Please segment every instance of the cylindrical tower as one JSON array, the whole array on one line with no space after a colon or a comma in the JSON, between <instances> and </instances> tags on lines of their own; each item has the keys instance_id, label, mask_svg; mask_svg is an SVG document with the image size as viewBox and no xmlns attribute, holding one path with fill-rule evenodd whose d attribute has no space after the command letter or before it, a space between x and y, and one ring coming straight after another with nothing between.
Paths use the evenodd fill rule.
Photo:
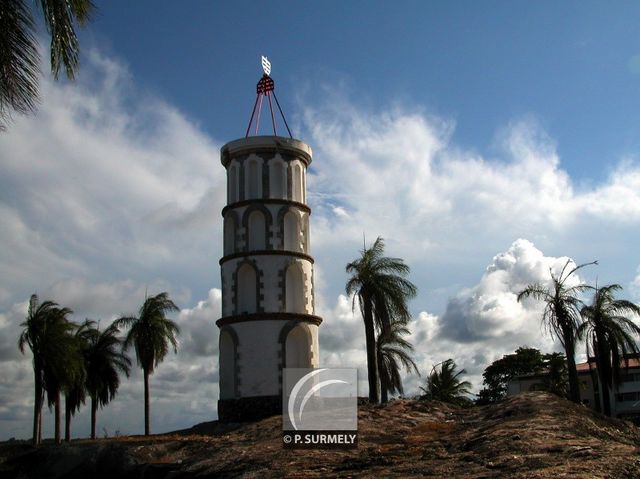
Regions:
<instances>
[{"instance_id":1,"label":"cylindrical tower","mask_svg":"<svg viewBox=\"0 0 640 479\"><path fill-rule=\"evenodd\" d=\"M224 252L220 261L222 281L222 317L216 323L220 329L219 344L219 373L220 395L218 413L220 419L229 421L248 420L281 413L282 371L284 367L318 367L318 327L322 320L314 314L313 259L310 254L309 209L306 203L306 169L311 162L311 148L301 141L277 136L253 136L228 143L221 148L221 161L227 172L227 204L222 211L224 226Z\"/></svg>"}]
</instances>

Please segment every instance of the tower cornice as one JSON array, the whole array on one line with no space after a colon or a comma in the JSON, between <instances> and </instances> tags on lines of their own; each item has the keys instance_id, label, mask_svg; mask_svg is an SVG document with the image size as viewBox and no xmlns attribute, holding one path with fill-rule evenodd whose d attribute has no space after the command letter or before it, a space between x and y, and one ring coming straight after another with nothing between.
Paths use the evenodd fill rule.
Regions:
<instances>
[{"instance_id":1,"label":"tower cornice","mask_svg":"<svg viewBox=\"0 0 640 479\"><path fill-rule=\"evenodd\" d=\"M301 159L305 164L308 167L312 160L312 151L310 146L300 140L276 136L250 136L252 137L243 138L229 142L221 148L221 162L226 169L232 157L235 157L247 154L264 152L272 154L274 151L279 152L290 153Z\"/></svg>"},{"instance_id":2,"label":"tower cornice","mask_svg":"<svg viewBox=\"0 0 640 479\"><path fill-rule=\"evenodd\" d=\"M219 265L231 260L239 258L250 258L256 256L284 256L295 257L309 261L312 265L314 261L313 257L307 254L299 252L286 250L259 250L253 251L248 252L239 252L224 256L219 260Z\"/></svg>"},{"instance_id":3,"label":"tower cornice","mask_svg":"<svg viewBox=\"0 0 640 479\"><path fill-rule=\"evenodd\" d=\"M217 320L215 324L219 327L222 327L226 325L244 322L277 320L278 321L291 321L291 320L319 325L322 323L322 318L318 316L306 314L285 312L278 312L274 313L259 313L236 315L223 317Z\"/></svg>"},{"instance_id":4,"label":"tower cornice","mask_svg":"<svg viewBox=\"0 0 640 479\"><path fill-rule=\"evenodd\" d=\"M303 203L295 201L283 199L265 198L261 198L257 199L252 199L244 200L228 204L223 208L221 213L223 217L229 209L239 208L256 204L271 204L292 206L296 207L310 215L311 211L310 207Z\"/></svg>"}]
</instances>

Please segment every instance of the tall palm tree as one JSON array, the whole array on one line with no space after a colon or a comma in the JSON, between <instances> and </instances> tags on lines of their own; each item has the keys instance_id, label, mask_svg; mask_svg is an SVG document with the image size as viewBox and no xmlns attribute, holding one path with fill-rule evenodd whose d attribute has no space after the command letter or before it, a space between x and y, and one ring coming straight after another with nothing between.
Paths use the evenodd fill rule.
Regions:
<instances>
[{"instance_id":1,"label":"tall palm tree","mask_svg":"<svg viewBox=\"0 0 640 479\"><path fill-rule=\"evenodd\" d=\"M75 347L76 353L75 362L79 363L78 373L68 385L65 391L65 441L69 442L71 438L71 419L86 401L86 381L87 377L86 364L86 352L88 344L89 325L87 320L76 329L74 336L76 343Z\"/></svg>"},{"instance_id":2,"label":"tall palm tree","mask_svg":"<svg viewBox=\"0 0 640 479\"><path fill-rule=\"evenodd\" d=\"M384 240L379 236L370 248L363 247L360 258L346 265L346 272L351 275L346 284L345 289L348 295L354 295L353 308L357 299L364 322L367 353L367 363L370 401L375 403L379 402L375 333L375 323L379 325L380 330L389 329L391 317L401 321L408 321L410 317L407 301L416 295L417 290L414 284L405 278L410 269L402 259L383 256L384 252Z\"/></svg>"},{"instance_id":3,"label":"tall palm tree","mask_svg":"<svg viewBox=\"0 0 640 479\"><path fill-rule=\"evenodd\" d=\"M460 376L467 373L465 369L457 371L457 367L453 359L448 359L440 364L440 370L436 369L438 365L434 365L430 374L427 379L426 388L420 388L425 394L428 399L437 400L450 403L463 405L469 403L468 395L470 391L471 384L467 381L461 381Z\"/></svg>"},{"instance_id":4,"label":"tall palm tree","mask_svg":"<svg viewBox=\"0 0 640 479\"><path fill-rule=\"evenodd\" d=\"M131 361L122 350L122 340L118 337L119 329L114 323L101 332L95 326L95 321L86 320L84 324L87 328L85 356L86 372L86 390L91 400L91 439L96 439L96 421L97 409L106 406L115 396L120 384L119 372L129 377Z\"/></svg>"},{"instance_id":5,"label":"tall palm tree","mask_svg":"<svg viewBox=\"0 0 640 479\"><path fill-rule=\"evenodd\" d=\"M377 356L381 395L381 402L385 404L388 400L388 394L392 394L396 393L400 394L404 394L400 372L402 365L408 373L413 370L418 374L417 366L408 353L413 351L413 346L402 337L410 333L405 324L399 321L391 322L390 327L379 334L376 343L376 356Z\"/></svg>"},{"instance_id":6,"label":"tall palm tree","mask_svg":"<svg viewBox=\"0 0 640 479\"><path fill-rule=\"evenodd\" d=\"M55 442L60 443L60 392L77 372L76 365L72 364L70 360L75 352L74 347L70 340L70 333L74 328L73 324L68 321L67 316L72 312L67 308L60 308L58 304L52 301L45 301L39 304L37 295L33 294L30 299L26 321L20 325L25 328L20 335L18 343L19 348L24 355L26 345L31 349L33 356L34 382L35 384L33 438L34 445L41 443L41 435L42 407L46 390L49 407L55 406Z\"/></svg>"},{"instance_id":7,"label":"tall palm tree","mask_svg":"<svg viewBox=\"0 0 640 479\"><path fill-rule=\"evenodd\" d=\"M67 308L59 308L49 319L47 330L48 339L44 347L43 376L44 388L47 394L48 407L54 409L55 424L54 431L55 444L61 444L61 394L71 388L82 376L83 367L77 343L73 333L77 326L66 318L72 311Z\"/></svg>"},{"instance_id":8,"label":"tall palm tree","mask_svg":"<svg viewBox=\"0 0 640 479\"><path fill-rule=\"evenodd\" d=\"M39 445L41 436L41 428L42 406L44 398L44 357L46 350L46 345L49 339L47 335L49 331L48 324L51 323L50 318L57 313L59 308L57 303L50 301L45 301L39 304L38 296L34 293L30 298L27 316L25 321L21 325L24 329L19 338L18 344L20 351L24 354L27 345L32 352L33 356L34 384L34 406L33 429L33 441L34 445Z\"/></svg>"},{"instance_id":9,"label":"tall palm tree","mask_svg":"<svg viewBox=\"0 0 640 479\"><path fill-rule=\"evenodd\" d=\"M35 111L39 95L38 81L40 73L40 59L32 10L27 4L27 0L1 0L0 5L0 131L5 129L13 111L23 114ZM36 2L43 13L44 21L51 38L51 69L56 80L63 65L67 78L73 79L78 68L79 54L79 45L74 27L76 23L83 25L87 22L94 7L90 0L40 0Z\"/></svg>"},{"instance_id":10,"label":"tall palm tree","mask_svg":"<svg viewBox=\"0 0 640 479\"><path fill-rule=\"evenodd\" d=\"M626 300L615 299L615 293L623 289L618 283L596 288L591 305L583 306L581 313L585 321L578 330L580 337L587 337L587 356L595 355L596 362L596 370L602 390L603 407L605 415L611 415L610 392L613 388L617 390L621 380L622 363L627 359L627 355L640 353L634 337L640 336L640 328L628 316L640 316L640 306Z\"/></svg>"},{"instance_id":11,"label":"tall palm tree","mask_svg":"<svg viewBox=\"0 0 640 479\"><path fill-rule=\"evenodd\" d=\"M128 327L129 329L123 344L124 351L134 345L138 365L143 369L144 381L145 435L149 435L150 431L149 400L149 376L168 353L170 344L177 354L177 337L179 330L177 324L166 318L166 313L180 310L169 298L168 293L162 292L155 296L147 297L139 310L138 316L121 317L114 322L115 327Z\"/></svg>"},{"instance_id":12,"label":"tall palm tree","mask_svg":"<svg viewBox=\"0 0 640 479\"><path fill-rule=\"evenodd\" d=\"M546 329L551 335L559 340L565 351L569 381L570 400L580 404L580 391L575 359L575 345L577 330L580 323L580 308L582 304L578 295L591 287L583 283L569 287L566 282L580 269L586 266L597 264L597 261L576 266L568 270L568 266L573 262L569 258L558 276L549 269L552 282L552 287L546 287L539 283L529 285L517 295L518 302L529 297L545 303L542 320Z\"/></svg>"}]
</instances>

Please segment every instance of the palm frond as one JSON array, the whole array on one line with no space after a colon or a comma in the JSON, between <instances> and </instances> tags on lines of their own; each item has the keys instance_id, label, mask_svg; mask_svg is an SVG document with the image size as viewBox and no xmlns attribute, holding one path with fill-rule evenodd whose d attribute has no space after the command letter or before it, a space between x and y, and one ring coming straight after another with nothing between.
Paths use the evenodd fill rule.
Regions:
<instances>
[{"instance_id":1,"label":"palm frond","mask_svg":"<svg viewBox=\"0 0 640 479\"><path fill-rule=\"evenodd\" d=\"M4 129L7 122L11 117L12 110L22 114L34 111L38 101L39 57L37 49L37 42L34 35L34 24L30 10L26 5L25 0L3 0L0 4L0 130Z\"/></svg>"}]
</instances>

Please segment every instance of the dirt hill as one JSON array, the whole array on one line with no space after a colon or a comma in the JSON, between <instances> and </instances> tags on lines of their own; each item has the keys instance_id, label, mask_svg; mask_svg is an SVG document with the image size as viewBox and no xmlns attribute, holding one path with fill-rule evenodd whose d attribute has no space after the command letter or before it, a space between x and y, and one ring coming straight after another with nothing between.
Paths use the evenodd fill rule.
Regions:
<instances>
[{"instance_id":1,"label":"dirt hill","mask_svg":"<svg viewBox=\"0 0 640 479\"><path fill-rule=\"evenodd\" d=\"M498 405L459 409L439 403L405 400L394 401L385 406L361 406L359 412L359 447L355 450L285 450L281 443L281 417L274 417L250 424L204 423L189 430L149 437L125 437L95 441L77 441L58 447L48 445L35 449L25 444L11 442L0 444L0 476L4 478L42 477L59 478L89 477L169 478L195 477L274 478L374 477L495 478L583 478L640 479L640 429L630 423L606 418L587 409L546 393L536 392L510 398Z\"/></svg>"}]
</instances>

